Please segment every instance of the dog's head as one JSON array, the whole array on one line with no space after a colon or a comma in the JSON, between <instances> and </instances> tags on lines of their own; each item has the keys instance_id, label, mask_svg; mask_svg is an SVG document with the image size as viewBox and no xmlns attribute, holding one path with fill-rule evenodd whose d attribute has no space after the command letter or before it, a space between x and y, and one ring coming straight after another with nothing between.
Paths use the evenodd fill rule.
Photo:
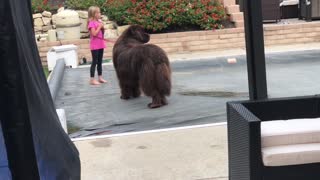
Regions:
<instances>
[{"instance_id":1,"label":"dog's head","mask_svg":"<svg viewBox=\"0 0 320 180\"><path fill-rule=\"evenodd\" d=\"M138 25L131 25L127 30L125 33L128 35L126 36L134 39L142 43L145 43L149 42L150 38L150 36L144 29L144 28Z\"/></svg>"}]
</instances>

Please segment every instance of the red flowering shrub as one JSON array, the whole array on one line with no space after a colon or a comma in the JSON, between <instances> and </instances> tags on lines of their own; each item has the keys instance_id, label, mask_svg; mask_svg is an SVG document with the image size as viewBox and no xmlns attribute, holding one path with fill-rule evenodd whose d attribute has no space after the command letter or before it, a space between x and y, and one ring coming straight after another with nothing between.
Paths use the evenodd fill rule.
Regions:
<instances>
[{"instance_id":1,"label":"red flowering shrub","mask_svg":"<svg viewBox=\"0 0 320 180\"><path fill-rule=\"evenodd\" d=\"M33 0L31 1L32 5L32 12L35 13L42 13L44 11L51 11L51 12L56 10L60 7L63 6L61 2L61 4L57 3L54 4L49 2L49 0Z\"/></svg>"},{"instance_id":2,"label":"red flowering shrub","mask_svg":"<svg viewBox=\"0 0 320 180\"><path fill-rule=\"evenodd\" d=\"M105 12L109 18L117 22L118 25L122 25L127 24L126 19L130 16L132 16L133 15L129 13L130 9L132 9L133 8L135 4L135 0L107 0L107 1L102 9L103 9L103 12Z\"/></svg>"},{"instance_id":3,"label":"red flowering shrub","mask_svg":"<svg viewBox=\"0 0 320 180\"><path fill-rule=\"evenodd\" d=\"M157 32L168 29L173 29L177 27L183 27L196 26L202 29L216 29L223 28L222 21L226 19L226 15L224 9L224 7L215 0L66 0L65 4L68 8L77 9L83 9L85 10L94 5L100 7L103 14L107 14L109 18L116 21L119 25L130 24L136 24L141 25L150 31ZM52 11L57 9L60 6L52 3L48 0L32 0L32 8L34 13L41 12L45 10Z\"/></svg>"},{"instance_id":4,"label":"red flowering shrub","mask_svg":"<svg viewBox=\"0 0 320 180\"><path fill-rule=\"evenodd\" d=\"M49 9L48 1L46 0L32 0L32 9L33 13L39 13Z\"/></svg>"},{"instance_id":5,"label":"red flowering shrub","mask_svg":"<svg viewBox=\"0 0 320 180\"><path fill-rule=\"evenodd\" d=\"M190 3L188 7L190 7L188 11L187 12L189 18L192 23L198 25L203 29L219 29L223 28L222 23L222 19L223 21L226 17L226 13L225 13L223 5L219 4L217 1L207 0L198 0L191 3Z\"/></svg>"},{"instance_id":6,"label":"red flowering shrub","mask_svg":"<svg viewBox=\"0 0 320 180\"><path fill-rule=\"evenodd\" d=\"M66 7L71 9L80 10L88 10L90 6L96 6L100 7L102 12L103 12L103 8L105 3L106 3L106 0L66 0L65 3Z\"/></svg>"},{"instance_id":7,"label":"red flowering shrub","mask_svg":"<svg viewBox=\"0 0 320 180\"><path fill-rule=\"evenodd\" d=\"M174 1L164 0L160 1L154 0L156 1L148 1L144 0L139 2L136 2L133 8L126 10L131 15L126 17L125 21L129 24L138 24L144 26L147 30L158 31L167 28L174 25L178 26L182 26L187 22L187 18L184 14L184 4Z\"/></svg>"},{"instance_id":8,"label":"red flowering shrub","mask_svg":"<svg viewBox=\"0 0 320 180\"><path fill-rule=\"evenodd\" d=\"M107 13L110 18L116 21L121 24L137 24L141 25L147 29L154 32L160 31L166 29L175 27L192 26L198 26L203 29L214 29L223 28L221 23L226 17L225 11L223 6L214 0L108 0L105 7Z\"/></svg>"}]
</instances>

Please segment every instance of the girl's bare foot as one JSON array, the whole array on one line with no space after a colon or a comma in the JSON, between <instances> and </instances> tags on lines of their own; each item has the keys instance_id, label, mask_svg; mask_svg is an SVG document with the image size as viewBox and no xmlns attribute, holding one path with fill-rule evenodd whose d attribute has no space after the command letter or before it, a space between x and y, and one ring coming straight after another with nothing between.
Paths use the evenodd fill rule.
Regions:
<instances>
[{"instance_id":1,"label":"girl's bare foot","mask_svg":"<svg viewBox=\"0 0 320 180\"><path fill-rule=\"evenodd\" d=\"M91 79L90 82L91 85L99 85L102 84L98 81L94 79Z\"/></svg>"},{"instance_id":2,"label":"girl's bare foot","mask_svg":"<svg viewBox=\"0 0 320 180\"><path fill-rule=\"evenodd\" d=\"M99 82L102 83L106 83L108 82L101 77L99 77Z\"/></svg>"}]
</instances>

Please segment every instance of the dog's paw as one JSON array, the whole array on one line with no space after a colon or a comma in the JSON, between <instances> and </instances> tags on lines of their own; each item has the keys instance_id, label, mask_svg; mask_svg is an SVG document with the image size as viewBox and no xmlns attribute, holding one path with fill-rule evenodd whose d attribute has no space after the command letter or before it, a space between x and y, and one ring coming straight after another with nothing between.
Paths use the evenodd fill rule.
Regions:
<instances>
[{"instance_id":1,"label":"dog's paw","mask_svg":"<svg viewBox=\"0 0 320 180\"><path fill-rule=\"evenodd\" d=\"M141 96L141 91L139 90L133 90L132 92L132 96L133 98L137 98Z\"/></svg>"},{"instance_id":2,"label":"dog's paw","mask_svg":"<svg viewBox=\"0 0 320 180\"><path fill-rule=\"evenodd\" d=\"M149 103L148 106L148 107L152 109L161 107L162 106L164 105L160 104Z\"/></svg>"},{"instance_id":3,"label":"dog's paw","mask_svg":"<svg viewBox=\"0 0 320 180\"><path fill-rule=\"evenodd\" d=\"M137 98L141 96L141 94L133 94L132 96L133 98Z\"/></svg>"},{"instance_id":4,"label":"dog's paw","mask_svg":"<svg viewBox=\"0 0 320 180\"><path fill-rule=\"evenodd\" d=\"M120 99L126 100L131 99L129 98L131 97L122 95L121 94Z\"/></svg>"},{"instance_id":5,"label":"dog's paw","mask_svg":"<svg viewBox=\"0 0 320 180\"><path fill-rule=\"evenodd\" d=\"M167 99L162 99L161 101L162 105L168 105L168 103Z\"/></svg>"}]
</instances>

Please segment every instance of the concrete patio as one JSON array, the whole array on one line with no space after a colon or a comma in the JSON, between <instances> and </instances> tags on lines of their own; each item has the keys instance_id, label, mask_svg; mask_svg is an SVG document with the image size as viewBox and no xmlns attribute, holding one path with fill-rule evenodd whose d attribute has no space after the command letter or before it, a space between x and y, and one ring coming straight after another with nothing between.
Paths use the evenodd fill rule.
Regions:
<instances>
[{"instance_id":1,"label":"concrete patio","mask_svg":"<svg viewBox=\"0 0 320 180\"><path fill-rule=\"evenodd\" d=\"M79 141L74 141L80 153L80 157L82 165L82 179L85 180L175 180L227 180L227 175L228 171L227 164L227 134L225 125L213 126L161 132L146 133L116 137L103 138Z\"/></svg>"}]
</instances>

